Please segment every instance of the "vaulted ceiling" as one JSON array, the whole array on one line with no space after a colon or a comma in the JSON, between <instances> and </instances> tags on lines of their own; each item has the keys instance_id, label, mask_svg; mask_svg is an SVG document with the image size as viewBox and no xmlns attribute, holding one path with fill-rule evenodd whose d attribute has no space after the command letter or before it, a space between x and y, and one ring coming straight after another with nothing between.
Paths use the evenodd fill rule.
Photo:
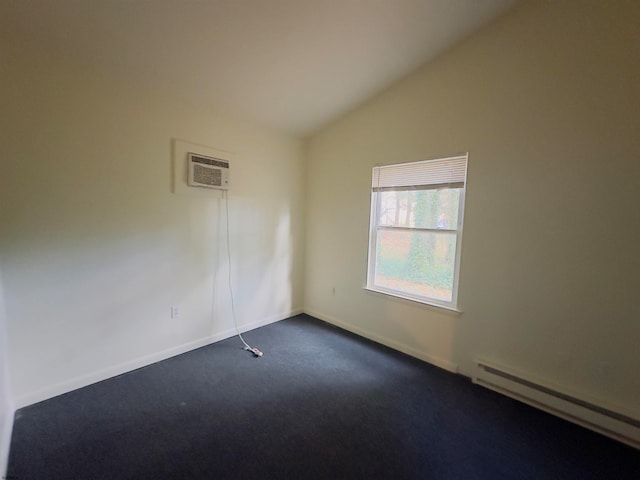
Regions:
<instances>
[{"instance_id":1,"label":"vaulted ceiling","mask_svg":"<svg viewBox=\"0 0 640 480\"><path fill-rule=\"evenodd\" d=\"M521 0L127 0L0 0L0 24L2 41L12 43L14 47L87 66L108 77L169 90L176 96L294 135L307 135L384 89L465 38Z\"/></svg>"}]
</instances>

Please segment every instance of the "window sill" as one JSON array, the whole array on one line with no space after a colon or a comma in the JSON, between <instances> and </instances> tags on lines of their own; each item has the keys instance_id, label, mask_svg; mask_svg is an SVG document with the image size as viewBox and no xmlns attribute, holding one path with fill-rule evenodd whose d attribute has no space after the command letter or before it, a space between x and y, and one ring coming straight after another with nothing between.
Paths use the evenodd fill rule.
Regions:
<instances>
[{"instance_id":1,"label":"window sill","mask_svg":"<svg viewBox=\"0 0 640 480\"><path fill-rule=\"evenodd\" d=\"M463 313L463 311L454 307L444 305L426 300L419 299L408 296L403 295L395 292L364 286L362 290L375 294L380 294L394 298L409 301L430 307L445 311L445 312L458 315Z\"/></svg>"}]
</instances>

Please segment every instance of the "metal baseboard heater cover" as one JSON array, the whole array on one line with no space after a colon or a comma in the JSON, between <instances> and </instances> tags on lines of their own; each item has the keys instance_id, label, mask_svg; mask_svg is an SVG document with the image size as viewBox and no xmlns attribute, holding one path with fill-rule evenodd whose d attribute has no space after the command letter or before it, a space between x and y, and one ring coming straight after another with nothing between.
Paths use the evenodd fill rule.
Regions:
<instances>
[{"instance_id":1,"label":"metal baseboard heater cover","mask_svg":"<svg viewBox=\"0 0 640 480\"><path fill-rule=\"evenodd\" d=\"M476 360L473 382L585 427L627 444L640 450L640 420L630 415L621 413L602 406L594 402L585 400L571 394L564 392L506 368L483 360Z\"/></svg>"}]
</instances>

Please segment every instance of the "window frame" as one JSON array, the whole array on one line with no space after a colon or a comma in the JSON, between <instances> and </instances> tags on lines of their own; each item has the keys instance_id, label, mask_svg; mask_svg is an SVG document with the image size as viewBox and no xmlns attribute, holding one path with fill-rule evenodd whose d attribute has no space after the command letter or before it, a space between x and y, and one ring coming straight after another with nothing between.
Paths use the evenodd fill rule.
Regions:
<instances>
[{"instance_id":1,"label":"window frame","mask_svg":"<svg viewBox=\"0 0 640 480\"><path fill-rule=\"evenodd\" d=\"M379 165L374 166L372 170L372 182L370 204L369 235L369 243L367 263L367 273L365 289L374 292L458 312L458 299L465 204L466 195L468 160L468 153L446 156L421 161ZM381 209L382 193L389 190L402 191L409 191L421 189L442 189L451 188L451 185L445 184L433 183L426 185L415 185L395 187L381 189L375 185L376 178L380 181L381 174L379 169L386 167L403 166L419 168L420 164L451 161L456 159L464 159L464 174L459 196L458 213L458 221L455 228L434 228L379 225L379 217L378 213ZM399 231L426 232L438 234L455 234L455 250L451 301L420 295L405 291L392 289L375 283L377 262L377 251L378 235L379 231Z\"/></svg>"}]
</instances>

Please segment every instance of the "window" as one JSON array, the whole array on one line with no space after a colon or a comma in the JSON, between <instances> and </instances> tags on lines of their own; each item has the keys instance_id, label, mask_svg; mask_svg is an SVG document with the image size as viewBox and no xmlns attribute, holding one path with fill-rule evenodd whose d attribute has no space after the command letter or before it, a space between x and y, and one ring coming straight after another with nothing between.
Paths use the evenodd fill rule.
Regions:
<instances>
[{"instance_id":1,"label":"window","mask_svg":"<svg viewBox=\"0 0 640 480\"><path fill-rule=\"evenodd\" d=\"M387 294L453 309L457 309L457 293L463 220L467 159L466 155L432 160L373 167L371 209L367 289Z\"/></svg>"}]
</instances>

